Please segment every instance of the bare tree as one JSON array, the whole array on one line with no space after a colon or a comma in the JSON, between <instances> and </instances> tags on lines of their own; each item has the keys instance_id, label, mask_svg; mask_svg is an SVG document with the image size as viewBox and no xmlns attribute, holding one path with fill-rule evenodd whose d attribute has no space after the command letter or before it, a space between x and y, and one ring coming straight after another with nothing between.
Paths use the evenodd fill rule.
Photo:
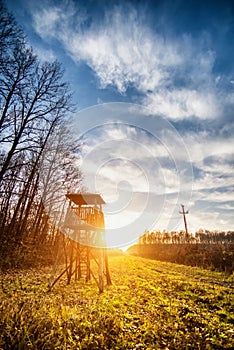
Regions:
<instances>
[{"instance_id":1,"label":"bare tree","mask_svg":"<svg viewBox=\"0 0 234 350\"><path fill-rule=\"evenodd\" d=\"M72 110L71 101L71 95L68 84L63 81L63 71L60 64L56 61L52 63L41 63L26 43L22 31L17 25L13 17L7 10L0 0L0 110L0 189L1 199L0 216L1 220L0 229L0 240L2 247L12 246L36 235L42 238L49 234L49 217L45 212L43 204L45 194L41 193L40 187L42 180L42 164L48 164L48 171L43 170L46 175L46 184L47 201L53 199L53 203L59 202L57 198L70 186L78 186L80 179L80 174L74 165L77 154L69 136L65 136L65 127L61 126L66 117ZM9 249L2 248L5 254L9 254Z\"/></svg>"}]
</instances>

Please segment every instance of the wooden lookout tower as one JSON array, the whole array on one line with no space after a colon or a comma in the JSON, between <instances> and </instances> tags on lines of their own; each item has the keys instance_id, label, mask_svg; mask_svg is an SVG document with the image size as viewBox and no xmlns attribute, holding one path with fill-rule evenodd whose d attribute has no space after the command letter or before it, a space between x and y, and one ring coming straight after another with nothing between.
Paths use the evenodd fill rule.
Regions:
<instances>
[{"instance_id":1,"label":"wooden lookout tower","mask_svg":"<svg viewBox=\"0 0 234 350\"><path fill-rule=\"evenodd\" d=\"M65 268L59 273L58 277L55 277L59 258L55 265L49 283L50 290L56 282L66 273L68 285L70 283L73 276L77 280L85 279L86 282L93 278L96 282L101 293L104 289L104 284L105 276L107 284L111 284L111 281L108 264L108 260L105 237L105 230L104 215L102 209L102 205L106 203L99 194L87 193L70 193L65 195L69 203L63 226L63 231L65 234L63 241L63 250L65 257Z\"/></svg>"}]
</instances>

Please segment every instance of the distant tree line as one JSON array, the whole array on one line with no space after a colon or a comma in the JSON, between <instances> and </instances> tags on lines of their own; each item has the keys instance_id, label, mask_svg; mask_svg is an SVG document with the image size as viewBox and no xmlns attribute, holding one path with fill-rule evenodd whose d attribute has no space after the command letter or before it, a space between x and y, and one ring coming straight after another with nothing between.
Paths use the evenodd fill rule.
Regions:
<instances>
[{"instance_id":1,"label":"distant tree line","mask_svg":"<svg viewBox=\"0 0 234 350\"><path fill-rule=\"evenodd\" d=\"M174 263L200 267L208 269L221 271L231 275L234 270L234 231L212 231L200 229L194 235L192 234L186 235L185 231L173 232L154 230L156 231L146 231L139 237L138 244L131 246L128 250L128 254L163 261L168 261Z\"/></svg>"},{"instance_id":2,"label":"distant tree line","mask_svg":"<svg viewBox=\"0 0 234 350\"><path fill-rule=\"evenodd\" d=\"M50 219L50 215L56 216L56 206L61 208L66 192L79 188L81 181L81 175L76 165L79 157L79 145L66 126L65 120L73 110L71 99L71 94L68 84L63 81L63 71L59 62L41 62L27 43L24 34L1 0L0 1L0 195L0 265L17 265L17 260L27 249L31 255L32 250L38 252L45 246L54 245L59 234L56 227ZM61 211L57 211L57 215L61 215Z\"/></svg>"},{"instance_id":3,"label":"distant tree line","mask_svg":"<svg viewBox=\"0 0 234 350\"><path fill-rule=\"evenodd\" d=\"M175 231L169 232L165 230L161 231L157 230L151 231L146 230L139 238L139 245L162 244L186 244L184 243L193 244L198 243L215 244L219 243L223 244L234 243L234 231L216 231L218 230L213 231L200 229L194 235L190 234L186 237L185 231L181 231L177 232Z\"/></svg>"}]
</instances>

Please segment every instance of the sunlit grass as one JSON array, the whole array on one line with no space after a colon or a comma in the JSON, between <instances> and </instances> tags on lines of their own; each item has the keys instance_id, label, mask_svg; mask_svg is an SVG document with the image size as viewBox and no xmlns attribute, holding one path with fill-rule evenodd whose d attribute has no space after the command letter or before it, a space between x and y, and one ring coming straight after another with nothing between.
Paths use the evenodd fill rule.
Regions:
<instances>
[{"instance_id":1,"label":"sunlit grass","mask_svg":"<svg viewBox=\"0 0 234 350\"><path fill-rule=\"evenodd\" d=\"M234 329L233 302L233 276L227 277L223 274L184 266L125 256L111 257L109 262L113 285L106 287L103 294L99 294L98 289L94 281L87 283L79 282L66 286L65 280L55 285L51 292L47 292L47 283L50 273L50 269L17 272L3 276L1 293L0 348L7 349L232 349Z\"/></svg>"}]
</instances>

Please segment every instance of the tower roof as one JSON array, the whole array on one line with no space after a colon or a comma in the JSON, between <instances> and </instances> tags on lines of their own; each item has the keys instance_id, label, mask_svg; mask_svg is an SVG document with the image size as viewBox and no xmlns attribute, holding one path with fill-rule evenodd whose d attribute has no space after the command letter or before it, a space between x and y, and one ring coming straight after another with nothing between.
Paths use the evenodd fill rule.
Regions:
<instances>
[{"instance_id":1,"label":"tower roof","mask_svg":"<svg viewBox=\"0 0 234 350\"><path fill-rule=\"evenodd\" d=\"M99 204L105 204L105 202L101 196L100 194L88 193L69 193L65 196L69 199L74 203L78 205L89 205L94 204L92 205Z\"/></svg>"}]
</instances>

